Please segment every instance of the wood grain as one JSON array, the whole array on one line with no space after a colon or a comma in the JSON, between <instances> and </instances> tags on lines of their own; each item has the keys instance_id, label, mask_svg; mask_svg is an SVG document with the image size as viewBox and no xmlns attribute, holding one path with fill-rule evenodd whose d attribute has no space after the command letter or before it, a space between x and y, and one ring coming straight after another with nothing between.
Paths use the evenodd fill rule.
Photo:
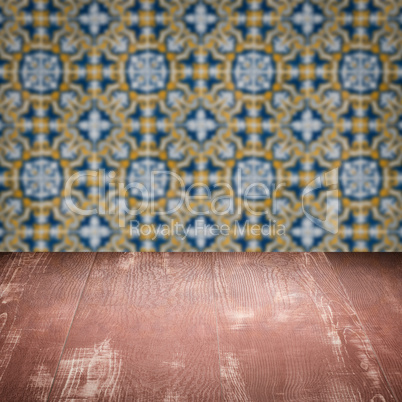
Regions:
<instances>
[{"instance_id":1,"label":"wood grain","mask_svg":"<svg viewBox=\"0 0 402 402\"><path fill-rule=\"evenodd\" d=\"M103 253L94 266L67 341L51 395L51 400L79 399L94 400L132 400L151 401L218 400L220 392L217 336L213 294L212 259L211 254L151 253L113 254Z\"/></svg>"},{"instance_id":2,"label":"wood grain","mask_svg":"<svg viewBox=\"0 0 402 402\"><path fill-rule=\"evenodd\" d=\"M401 358L402 308L401 261L399 254L243 253L98 253L97 257L92 253L0 253L0 401L49 399L178 401L193 400L267 401L390 401L402 398Z\"/></svg>"},{"instance_id":3,"label":"wood grain","mask_svg":"<svg viewBox=\"0 0 402 402\"><path fill-rule=\"evenodd\" d=\"M322 254L280 253L237 253L233 254L217 254L214 266L218 317L221 379L224 399L230 401L387 401L394 399L366 335L353 308L327 259Z\"/></svg>"},{"instance_id":4,"label":"wood grain","mask_svg":"<svg viewBox=\"0 0 402 402\"><path fill-rule=\"evenodd\" d=\"M402 331L402 255L397 253L328 253L327 257L335 269L358 315L376 353L386 376L398 399L402 401L402 343L401 339Z\"/></svg>"},{"instance_id":5,"label":"wood grain","mask_svg":"<svg viewBox=\"0 0 402 402\"><path fill-rule=\"evenodd\" d=\"M56 369L70 325L89 271L95 256L94 254L17 253L9 254L0 254L0 401L15 401L46 400L48 396Z\"/></svg>"}]
</instances>

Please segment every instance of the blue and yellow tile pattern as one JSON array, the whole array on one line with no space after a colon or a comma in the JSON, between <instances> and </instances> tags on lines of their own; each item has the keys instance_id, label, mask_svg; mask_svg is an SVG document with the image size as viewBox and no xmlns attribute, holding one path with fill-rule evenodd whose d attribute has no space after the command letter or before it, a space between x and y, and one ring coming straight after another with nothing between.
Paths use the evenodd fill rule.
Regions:
<instances>
[{"instance_id":1,"label":"blue and yellow tile pattern","mask_svg":"<svg viewBox=\"0 0 402 402\"><path fill-rule=\"evenodd\" d=\"M402 3L398 0L67 0L0 0L0 251L67 251L88 250L111 251L308 251L402 251ZM338 229L334 234L313 223L302 210L303 190L317 178L336 170ZM216 195L226 193L222 181L233 187L234 207L227 213L202 214L212 202L198 187L199 198L192 198L193 213L181 208L167 216L156 213L178 202L181 188L191 191L193 183L202 183ZM147 209L134 217L115 213L121 183L134 182L154 188L154 210ZM133 233L131 221L135 219L137 227L180 224L188 232L185 238L171 234ZM255 187L244 198L235 180L237 171L245 183L279 184L275 202ZM235 223L286 228L284 235L267 235L246 231L235 232ZM79 172L93 172L73 181L71 196L74 204L86 210L96 208L96 213L82 215L73 212L66 201L67 180ZM327 203L327 188L310 199L310 212L320 217ZM228 234L196 233L194 223L228 225ZM124 201L134 209L147 197L138 187L127 190ZM264 214L250 214L238 206L247 201ZM157 175L154 184L149 181L151 171L170 172ZM225 197L215 204L224 210Z\"/></svg>"}]
</instances>

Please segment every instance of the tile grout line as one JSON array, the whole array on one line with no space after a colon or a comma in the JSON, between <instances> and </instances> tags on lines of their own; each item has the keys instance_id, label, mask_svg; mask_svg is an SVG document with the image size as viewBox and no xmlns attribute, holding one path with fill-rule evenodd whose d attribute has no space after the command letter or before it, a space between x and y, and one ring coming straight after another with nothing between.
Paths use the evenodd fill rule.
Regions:
<instances>
[{"instance_id":1,"label":"tile grout line","mask_svg":"<svg viewBox=\"0 0 402 402\"><path fill-rule=\"evenodd\" d=\"M221 371L220 347L219 334L219 330L217 314L217 303L215 291L215 269L216 253L214 253L213 258L213 262L211 265L213 277L213 291L214 307L215 317L216 329L217 341L218 355L219 375L221 396L220 400L222 400L223 396L222 380Z\"/></svg>"},{"instance_id":2,"label":"tile grout line","mask_svg":"<svg viewBox=\"0 0 402 402\"><path fill-rule=\"evenodd\" d=\"M65 349L70 332L77 313L83 294L85 290L96 259L98 254L97 252L96 252L87 276L82 290L79 296L77 305L74 312L70 325L67 332L66 336L60 355L52 381L48 396L46 400L48 402L50 399L51 393L54 386L55 381L56 377Z\"/></svg>"},{"instance_id":3,"label":"tile grout line","mask_svg":"<svg viewBox=\"0 0 402 402\"><path fill-rule=\"evenodd\" d=\"M358 321L362 330L368 341L375 358L380 369L383 375L391 393L395 401L399 401L390 382L383 368L379 358L365 328L353 303L349 296L349 295L336 269L328 258L325 252L322 252L326 261L336 275L337 279L343 290L345 294L348 301L352 307L356 315Z\"/></svg>"}]
</instances>

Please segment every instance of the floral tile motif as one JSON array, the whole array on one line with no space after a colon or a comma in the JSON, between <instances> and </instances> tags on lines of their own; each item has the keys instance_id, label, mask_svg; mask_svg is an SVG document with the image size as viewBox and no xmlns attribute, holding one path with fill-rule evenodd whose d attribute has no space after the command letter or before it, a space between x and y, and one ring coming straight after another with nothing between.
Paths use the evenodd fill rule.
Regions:
<instances>
[{"instance_id":1,"label":"floral tile motif","mask_svg":"<svg viewBox=\"0 0 402 402\"><path fill-rule=\"evenodd\" d=\"M0 0L0 251L79 251L402 251L402 6L399 0L285 0Z\"/></svg>"}]
</instances>

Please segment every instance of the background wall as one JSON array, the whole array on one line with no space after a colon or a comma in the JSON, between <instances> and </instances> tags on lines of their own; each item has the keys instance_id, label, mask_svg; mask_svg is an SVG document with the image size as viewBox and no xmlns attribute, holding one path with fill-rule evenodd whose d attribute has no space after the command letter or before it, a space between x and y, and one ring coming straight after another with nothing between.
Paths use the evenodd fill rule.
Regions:
<instances>
[{"instance_id":1,"label":"background wall","mask_svg":"<svg viewBox=\"0 0 402 402\"><path fill-rule=\"evenodd\" d=\"M4 1L0 8L0 251L35 250L241 251L337 251L402 251L402 237L402 6L398 0L234 1ZM184 193L198 196L166 216L158 213L176 207ZM145 200L148 205L138 216L122 212L123 204L137 209ZM136 188L118 190L119 184L139 183ZM71 204L84 210L97 209L88 215L72 210ZM151 172L159 171L151 183Z\"/></svg>"}]
</instances>

